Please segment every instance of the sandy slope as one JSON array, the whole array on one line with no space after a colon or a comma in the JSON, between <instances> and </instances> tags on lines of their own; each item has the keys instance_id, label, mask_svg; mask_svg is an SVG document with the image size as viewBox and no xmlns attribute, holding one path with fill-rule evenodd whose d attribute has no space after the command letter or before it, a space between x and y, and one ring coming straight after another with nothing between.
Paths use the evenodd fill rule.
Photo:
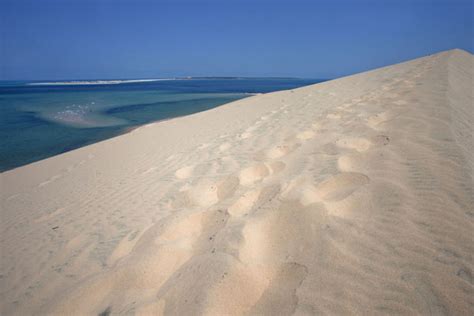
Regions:
<instances>
[{"instance_id":1,"label":"sandy slope","mask_svg":"<svg viewBox=\"0 0 474 316\"><path fill-rule=\"evenodd\" d=\"M128 134L1 174L1 314L63 313L82 314L142 314L161 313L177 315L304 314L447 314L465 315L474 314L473 103L473 56L463 51L455 50L305 88L256 96L198 114L145 126Z\"/></svg>"}]
</instances>

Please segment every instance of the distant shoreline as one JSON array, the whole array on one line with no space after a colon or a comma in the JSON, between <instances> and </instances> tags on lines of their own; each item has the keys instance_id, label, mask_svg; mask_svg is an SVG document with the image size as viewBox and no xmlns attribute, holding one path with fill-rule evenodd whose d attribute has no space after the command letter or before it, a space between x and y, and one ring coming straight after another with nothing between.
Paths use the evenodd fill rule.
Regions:
<instances>
[{"instance_id":1,"label":"distant shoreline","mask_svg":"<svg viewBox=\"0 0 474 316\"><path fill-rule=\"evenodd\" d=\"M147 79L100 79L78 80L68 80L56 81L52 80L48 81L37 81L27 82L31 80L19 81L28 86L64 86L87 85L111 85L135 83L140 83L164 81L181 80L253 80L257 80L261 79L270 80L297 80L312 79L325 81L329 79L308 78L286 77L252 77L230 76L184 76L182 77L159 78ZM1 82L5 80L0 80Z\"/></svg>"},{"instance_id":2,"label":"distant shoreline","mask_svg":"<svg viewBox=\"0 0 474 316\"><path fill-rule=\"evenodd\" d=\"M75 81L43 82L36 82L28 83L25 85L82 85L104 85L115 84L134 83L153 82L157 81L161 81L176 80L175 78L164 78L162 79L144 79L122 80L106 80L84 81Z\"/></svg>"}]
</instances>

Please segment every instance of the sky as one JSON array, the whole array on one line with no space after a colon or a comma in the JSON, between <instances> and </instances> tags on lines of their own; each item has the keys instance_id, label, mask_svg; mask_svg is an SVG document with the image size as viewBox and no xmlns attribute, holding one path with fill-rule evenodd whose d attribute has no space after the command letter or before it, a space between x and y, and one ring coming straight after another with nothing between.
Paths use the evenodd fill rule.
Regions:
<instances>
[{"instance_id":1,"label":"sky","mask_svg":"<svg viewBox=\"0 0 474 316\"><path fill-rule=\"evenodd\" d=\"M274 76L330 79L359 72L454 48L461 48L472 53L474 46L474 0L285 0L176 0L172 1L118 0L0 0L0 80L39 80L137 78L159 78L181 76L242 76L259 77Z\"/></svg>"}]
</instances>

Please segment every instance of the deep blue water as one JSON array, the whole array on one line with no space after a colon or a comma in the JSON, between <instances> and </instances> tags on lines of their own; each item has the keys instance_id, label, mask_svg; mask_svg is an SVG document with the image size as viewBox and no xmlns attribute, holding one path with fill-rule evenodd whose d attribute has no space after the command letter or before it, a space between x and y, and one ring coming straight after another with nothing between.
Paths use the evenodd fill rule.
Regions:
<instances>
[{"instance_id":1,"label":"deep blue water","mask_svg":"<svg viewBox=\"0 0 474 316\"><path fill-rule=\"evenodd\" d=\"M35 82L18 81L14 82L0 81L0 172L30 163L74 149L121 134L134 127L155 121L199 112L239 99L247 97L254 93L263 93L294 88L323 81L316 79L259 78L212 78L200 79L195 78L183 80L168 80L113 84L61 85L30 85Z\"/></svg>"}]
</instances>

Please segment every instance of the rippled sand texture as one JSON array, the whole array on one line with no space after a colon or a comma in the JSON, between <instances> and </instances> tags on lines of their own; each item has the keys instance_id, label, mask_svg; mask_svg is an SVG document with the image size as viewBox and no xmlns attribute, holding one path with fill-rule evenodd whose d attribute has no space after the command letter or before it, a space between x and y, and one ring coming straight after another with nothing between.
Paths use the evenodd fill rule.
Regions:
<instances>
[{"instance_id":1,"label":"rippled sand texture","mask_svg":"<svg viewBox=\"0 0 474 316\"><path fill-rule=\"evenodd\" d=\"M463 51L453 50L417 60L295 90L255 96L197 114L145 126L121 136L1 174L1 315L44 314L94 314L243 315L379 314L468 315L474 314L473 105L473 56Z\"/></svg>"}]
</instances>

